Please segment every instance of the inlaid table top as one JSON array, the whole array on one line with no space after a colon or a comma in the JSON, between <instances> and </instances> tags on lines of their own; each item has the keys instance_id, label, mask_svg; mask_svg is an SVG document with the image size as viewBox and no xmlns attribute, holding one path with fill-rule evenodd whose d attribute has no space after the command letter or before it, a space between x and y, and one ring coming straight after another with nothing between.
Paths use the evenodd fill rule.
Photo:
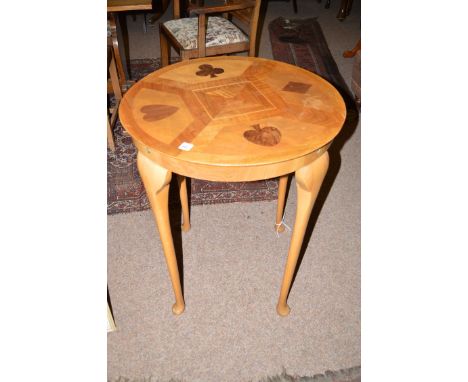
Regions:
<instances>
[{"instance_id":1,"label":"inlaid table top","mask_svg":"<svg viewBox=\"0 0 468 382\"><path fill-rule=\"evenodd\" d=\"M281 62L257 58L224 56L196 59L168 66L147 76L134 85L126 94L121 104L119 112L123 125L140 149L157 152L161 158L189 163L216 166L246 166L272 164L291 160L308 154L323 147L333 140L342 127L346 114L344 101L336 89L322 78L306 70Z\"/></svg>"}]
</instances>

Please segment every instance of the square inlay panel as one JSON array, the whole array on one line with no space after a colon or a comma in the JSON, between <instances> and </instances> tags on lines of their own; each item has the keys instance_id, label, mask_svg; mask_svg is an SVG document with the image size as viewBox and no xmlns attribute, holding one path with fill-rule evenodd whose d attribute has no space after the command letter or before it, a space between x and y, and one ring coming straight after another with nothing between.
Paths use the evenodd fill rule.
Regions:
<instances>
[{"instance_id":1,"label":"square inlay panel","mask_svg":"<svg viewBox=\"0 0 468 382\"><path fill-rule=\"evenodd\" d=\"M195 90L194 93L208 114L213 119L229 118L238 115L244 115L248 113L277 109L252 83L247 82L241 82Z\"/></svg>"}]
</instances>

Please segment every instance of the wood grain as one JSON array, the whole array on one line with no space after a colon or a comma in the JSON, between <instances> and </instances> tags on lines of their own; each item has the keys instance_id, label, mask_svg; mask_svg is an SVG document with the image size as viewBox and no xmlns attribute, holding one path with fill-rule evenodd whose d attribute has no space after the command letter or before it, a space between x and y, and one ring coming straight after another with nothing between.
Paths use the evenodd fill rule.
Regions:
<instances>
[{"instance_id":1,"label":"wood grain","mask_svg":"<svg viewBox=\"0 0 468 382\"><path fill-rule=\"evenodd\" d=\"M121 12L135 10L152 10L152 0L107 0L107 12Z\"/></svg>"},{"instance_id":2,"label":"wood grain","mask_svg":"<svg viewBox=\"0 0 468 382\"><path fill-rule=\"evenodd\" d=\"M342 127L346 114L345 104L337 90L322 78L308 71L280 62L258 58L242 57L212 57L181 62L156 71L138 82L125 95L120 106L120 119L124 127L133 138L137 146L149 150L164 161L165 165L177 167L177 173L185 175L202 167L213 167L213 174L217 173L215 168L229 166L239 167L248 166L250 176L264 177L262 172L255 175L255 166L264 171L265 167L280 168L277 164L295 160L308 155L330 143ZM245 138L244 133L258 124L261 128L270 126L280 131L281 136L273 146L254 144ZM178 107L177 112L156 122L147 121L141 107L158 104ZM223 68L224 72L216 77L196 75L201 65L210 65L214 68ZM306 92L295 92L283 90L290 81L309 86ZM189 152L178 148L183 141L194 145ZM285 175L274 172L266 170L273 176ZM180 172L181 167L186 167L186 171Z\"/></svg>"},{"instance_id":3,"label":"wood grain","mask_svg":"<svg viewBox=\"0 0 468 382\"><path fill-rule=\"evenodd\" d=\"M260 124L256 124L252 126L254 130L248 130L244 132L244 137L249 141L255 144L266 146L272 146L276 145L280 142L281 138L281 132L276 127L270 126L260 127Z\"/></svg>"},{"instance_id":4,"label":"wood grain","mask_svg":"<svg viewBox=\"0 0 468 382\"><path fill-rule=\"evenodd\" d=\"M139 110L144 114L143 118L145 121L152 122L162 119L166 118L175 113L179 108L174 106L169 105L159 104L154 104L150 105L145 105Z\"/></svg>"}]
</instances>

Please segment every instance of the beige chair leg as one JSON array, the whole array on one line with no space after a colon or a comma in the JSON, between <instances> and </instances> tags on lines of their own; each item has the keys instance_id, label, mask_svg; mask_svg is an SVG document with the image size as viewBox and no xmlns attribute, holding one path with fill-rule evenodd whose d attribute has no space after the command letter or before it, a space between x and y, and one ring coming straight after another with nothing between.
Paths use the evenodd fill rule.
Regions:
<instances>
[{"instance_id":1,"label":"beige chair leg","mask_svg":"<svg viewBox=\"0 0 468 382\"><path fill-rule=\"evenodd\" d=\"M305 232L313 206L328 168L329 160L328 151L321 155L321 156L311 163L301 168L295 172L296 183L297 187L297 203L296 218L283 278L277 309L278 315L285 316L289 314L290 310L287 304L287 298L303 241Z\"/></svg>"},{"instance_id":2,"label":"beige chair leg","mask_svg":"<svg viewBox=\"0 0 468 382\"><path fill-rule=\"evenodd\" d=\"M112 128L109 119L109 117L107 117L107 139L109 148L113 151L115 151L115 144L114 142Z\"/></svg>"},{"instance_id":3,"label":"beige chair leg","mask_svg":"<svg viewBox=\"0 0 468 382\"><path fill-rule=\"evenodd\" d=\"M116 100L120 101L122 98L122 93L118 77L118 75L115 57L113 54L111 60L109 67L109 73L111 81L112 87Z\"/></svg>"},{"instance_id":4,"label":"beige chair leg","mask_svg":"<svg viewBox=\"0 0 468 382\"><path fill-rule=\"evenodd\" d=\"M161 167L139 152L138 151L137 160L138 169L144 185L158 228L168 269L176 301L172 309L173 313L177 315L181 314L185 310L185 305L182 292L178 267L172 236L169 217L168 206L169 187L172 174L167 170Z\"/></svg>"},{"instance_id":5,"label":"beige chair leg","mask_svg":"<svg viewBox=\"0 0 468 382\"><path fill-rule=\"evenodd\" d=\"M286 190L287 186L288 178L289 175L284 175L279 178L278 191L278 197L277 206L276 219L275 230L280 233L284 231L285 227L282 223L283 221L283 214L285 202Z\"/></svg>"},{"instance_id":6,"label":"beige chair leg","mask_svg":"<svg viewBox=\"0 0 468 382\"><path fill-rule=\"evenodd\" d=\"M179 191L182 209L183 219L182 229L184 232L188 232L191 228L190 224L189 209L188 197L186 177L179 175L177 175L177 179L179 187Z\"/></svg>"},{"instance_id":7,"label":"beige chair leg","mask_svg":"<svg viewBox=\"0 0 468 382\"><path fill-rule=\"evenodd\" d=\"M126 81L127 81L124 68L123 69L122 59L120 53L118 42L117 31L115 19L117 15L113 13L109 13L109 19L111 30L111 34L113 49L119 75L119 79L121 86L125 85Z\"/></svg>"}]
</instances>

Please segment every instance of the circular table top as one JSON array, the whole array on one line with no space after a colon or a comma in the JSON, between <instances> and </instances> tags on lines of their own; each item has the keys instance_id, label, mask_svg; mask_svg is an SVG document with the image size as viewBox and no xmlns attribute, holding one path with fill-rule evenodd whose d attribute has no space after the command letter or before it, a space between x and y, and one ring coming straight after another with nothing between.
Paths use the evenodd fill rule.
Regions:
<instances>
[{"instance_id":1,"label":"circular table top","mask_svg":"<svg viewBox=\"0 0 468 382\"><path fill-rule=\"evenodd\" d=\"M145 77L129 89L120 104L119 113L123 126L132 137L140 150L142 146L165 158L195 164L215 166L250 166L267 165L292 160L311 153L330 143L340 130L346 117L345 103L337 90L324 79L308 71L282 62L250 57L223 56L197 59L170 65Z\"/></svg>"}]
</instances>

